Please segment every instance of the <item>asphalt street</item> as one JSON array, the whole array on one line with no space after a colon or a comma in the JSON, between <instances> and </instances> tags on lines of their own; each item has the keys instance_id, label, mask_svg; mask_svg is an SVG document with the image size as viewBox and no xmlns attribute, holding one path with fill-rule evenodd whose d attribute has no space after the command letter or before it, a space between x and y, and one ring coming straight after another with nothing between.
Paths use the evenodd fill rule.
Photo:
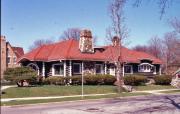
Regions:
<instances>
[{"instance_id":1,"label":"asphalt street","mask_svg":"<svg viewBox=\"0 0 180 114\"><path fill-rule=\"evenodd\" d=\"M98 100L79 101L67 102L54 103L42 104L31 105L13 106L2 106L1 109L1 114L180 114L180 94L175 94L173 95L156 95L144 96L125 98L104 99Z\"/></svg>"}]
</instances>

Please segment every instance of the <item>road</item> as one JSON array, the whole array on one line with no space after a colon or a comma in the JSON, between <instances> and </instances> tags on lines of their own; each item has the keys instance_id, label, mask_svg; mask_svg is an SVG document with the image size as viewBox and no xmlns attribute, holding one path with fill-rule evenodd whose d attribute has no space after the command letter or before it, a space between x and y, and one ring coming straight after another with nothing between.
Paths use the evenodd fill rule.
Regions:
<instances>
[{"instance_id":1,"label":"road","mask_svg":"<svg viewBox=\"0 0 180 114\"><path fill-rule=\"evenodd\" d=\"M19 106L2 106L1 109L1 114L180 114L180 94L175 94L173 95L156 95L144 96L125 98L104 99L98 100L79 101L67 102L54 103L44 104L29 105Z\"/></svg>"}]
</instances>

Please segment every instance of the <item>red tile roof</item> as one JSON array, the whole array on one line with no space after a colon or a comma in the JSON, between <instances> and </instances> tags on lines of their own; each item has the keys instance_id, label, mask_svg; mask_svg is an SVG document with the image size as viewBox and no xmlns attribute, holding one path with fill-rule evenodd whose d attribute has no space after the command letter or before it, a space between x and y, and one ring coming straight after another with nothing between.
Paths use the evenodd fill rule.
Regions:
<instances>
[{"instance_id":1,"label":"red tile roof","mask_svg":"<svg viewBox=\"0 0 180 114\"><path fill-rule=\"evenodd\" d=\"M13 50L17 57L18 58L20 58L23 54L24 56L24 52L23 48L19 47L12 47Z\"/></svg>"},{"instance_id":2,"label":"red tile roof","mask_svg":"<svg viewBox=\"0 0 180 114\"><path fill-rule=\"evenodd\" d=\"M70 39L72 40L68 40L52 44L44 45L26 54L19 59L19 63L20 62L24 60L37 61L48 61L67 60L81 60L100 61L115 61L118 59L118 55L119 55L117 51L117 47L111 46L106 46L100 47L104 50L102 51L98 50L100 49L95 49L95 52L93 53L81 53L79 49L79 42L76 40ZM136 63L140 63L140 60L145 59L147 59L153 61L153 64L162 64L162 61L158 59L153 56L143 52L133 51L124 47L121 48L122 52L121 56L123 61L125 62Z\"/></svg>"}]
</instances>

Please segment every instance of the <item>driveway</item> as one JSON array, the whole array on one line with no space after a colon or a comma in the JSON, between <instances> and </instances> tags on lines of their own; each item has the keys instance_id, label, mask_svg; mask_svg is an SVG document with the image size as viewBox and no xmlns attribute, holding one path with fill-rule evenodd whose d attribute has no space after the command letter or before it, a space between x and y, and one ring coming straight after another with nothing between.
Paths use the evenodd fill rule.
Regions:
<instances>
[{"instance_id":1,"label":"driveway","mask_svg":"<svg viewBox=\"0 0 180 114\"><path fill-rule=\"evenodd\" d=\"M180 96L179 94L176 94L172 95L160 95L142 96L138 97L122 98L107 99L95 100L82 101L64 102L59 103L39 104L34 105L14 106L2 106L1 108L2 114L179 114L180 112Z\"/></svg>"}]
</instances>

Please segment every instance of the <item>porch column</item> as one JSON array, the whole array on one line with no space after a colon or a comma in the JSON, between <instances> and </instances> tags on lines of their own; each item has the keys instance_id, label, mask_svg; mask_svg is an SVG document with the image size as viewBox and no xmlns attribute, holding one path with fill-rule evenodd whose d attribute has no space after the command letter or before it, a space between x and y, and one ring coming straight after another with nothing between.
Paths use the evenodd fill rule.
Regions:
<instances>
[{"instance_id":1,"label":"porch column","mask_svg":"<svg viewBox=\"0 0 180 114\"><path fill-rule=\"evenodd\" d=\"M159 71L159 75L163 74L162 73L161 69L161 65L160 64Z\"/></svg>"},{"instance_id":2,"label":"porch column","mask_svg":"<svg viewBox=\"0 0 180 114\"><path fill-rule=\"evenodd\" d=\"M105 72L103 73L107 74L107 63L105 61Z\"/></svg>"},{"instance_id":3,"label":"porch column","mask_svg":"<svg viewBox=\"0 0 180 114\"><path fill-rule=\"evenodd\" d=\"M70 59L69 64L70 62L69 71L69 76L72 76L72 61Z\"/></svg>"},{"instance_id":4,"label":"porch column","mask_svg":"<svg viewBox=\"0 0 180 114\"><path fill-rule=\"evenodd\" d=\"M45 62L43 62L42 65L42 76L45 77Z\"/></svg>"},{"instance_id":5,"label":"porch column","mask_svg":"<svg viewBox=\"0 0 180 114\"><path fill-rule=\"evenodd\" d=\"M122 74L124 78L124 65L123 63L122 70Z\"/></svg>"},{"instance_id":6,"label":"porch column","mask_svg":"<svg viewBox=\"0 0 180 114\"><path fill-rule=\"evenodd\" d=\"M133 64L131 67L131 74L133 74Z\"/></svg>"},{"instance_id":7,"label":"porch column","mask_svg":"<svg viewBox=\"0 0 180 114\"><path fill-rule=\"evenodd\" d=\"M64 77L66 77L66 62L65 60L63 66L64 64Z\"/></svg>"},{"instance_id":8,"label":"porch column","mask_svg":"<svg viewBox=\"0 0 180 114\"><path fill-rule=\"evenodd\" d=\"M81 88L82 86L81 90L82 88L81 93L82 91L81 96L83 99L84 95L84 89L83 85L84 87L83 81L84 83L84 62L82 60L82 77Z\"/></svg>"},{"instance_id":9,"label":"porch column","mask_svg":"<svg viewBox=\"0 0 180 114\"><path fill-rule=\"evenodd\" d=\"M154 70L153 74L156 74L156 66L154 66Z\"/></svg>"}]
</instances>

